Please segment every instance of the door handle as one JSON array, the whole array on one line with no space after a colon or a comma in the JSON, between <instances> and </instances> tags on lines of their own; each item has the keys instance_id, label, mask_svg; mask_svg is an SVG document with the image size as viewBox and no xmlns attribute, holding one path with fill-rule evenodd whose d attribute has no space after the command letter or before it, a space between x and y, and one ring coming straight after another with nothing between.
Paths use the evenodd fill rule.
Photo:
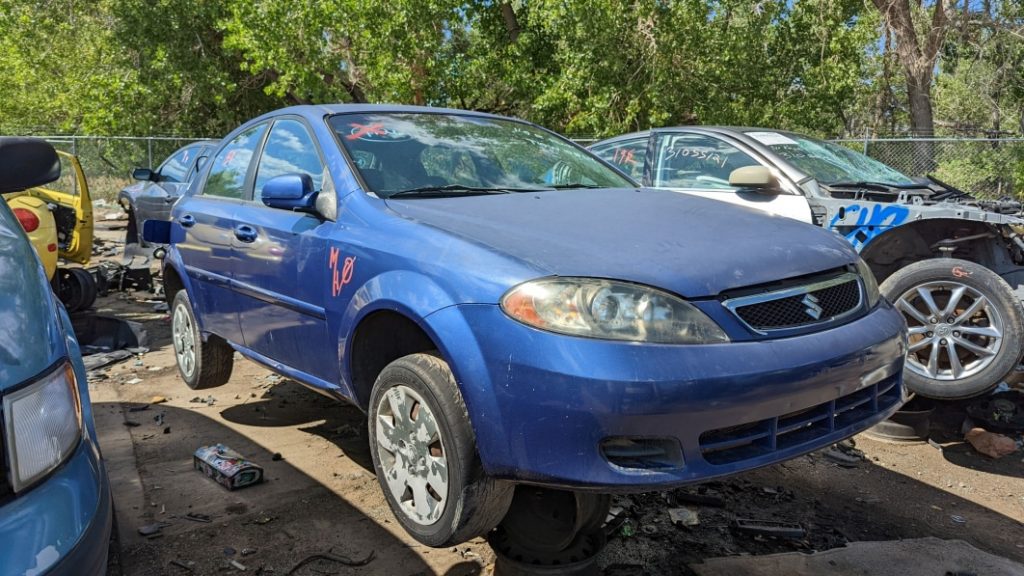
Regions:
<instances>
[{"instance_id":1,"label":"door handle","mask_svg":"<svg viewBox=\"0 0 1024 576\"><path fill-rule=\"evenodd\" d=\"M251 226L242 224L244 225L239 225L234 228L234 234L237 239L243 242L250 243L256 240L257 236L256 230Z\"/></svg>"},{"instance_id":2,"label":"door handle","mask_svg":"<svg viewBox=\"0 0 1024 576\"><path fill-rule=\"evenodd\" d=\"M179 219L179 224L184 227L188 228L193 226L196 222L194 216L190 214L183 214Z\"/></svg>"}]
</instances>

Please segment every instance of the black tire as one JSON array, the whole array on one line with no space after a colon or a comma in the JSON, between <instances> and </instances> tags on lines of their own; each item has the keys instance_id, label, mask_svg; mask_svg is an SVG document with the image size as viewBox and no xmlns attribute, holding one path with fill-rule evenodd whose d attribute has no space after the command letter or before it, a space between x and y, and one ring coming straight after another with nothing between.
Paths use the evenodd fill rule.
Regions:
<instances>
[{"instance_id":1,"label":"black tire","mask_svg":"<svg viewBox=\"0 0 1024 576\"><path fill-rule=\"evenodd\" d=\"M54 282L58 298L64 305L69 314L87 309L93 305L97 296L97 289L95 278L86 270L78 268L58 268Z\"/></svg>"},{"instance_id":2,"label":"black tire","mask_svg":"<svg viewBox=\"0 0 1024 576\"><path fill-rule=\"evenodd\" d=\"M1024 340L1024 310L1010 286L1001 277L982 265L960 259L943 258L920 261L898 270L881 285L881 292L905 315L910 332L910 345L904 376L908 388L922 396L935 399L961 399L980 395L992 389L1015 369L1021 357ZM929 305L924 293L929 295L934 307ZM950 306L958 291L962 295Z\"/></svg>"},{"instance_id":3,"label":"black tire","mask_svg":"<svg viewBox=\"0 0 1024 576\"><path fill-rule=\"evenodd\" d=\"M403 528L419 542L432 547L451 546L487 533L501 521L511 502L514 491L513 484L492 479L484 473L476 449L475 437L464 401L449 367L445 361L431 354L419 353L397 359L384 368L376 380L369 402L368 433L376 475L390 507ZM437 473L433 467L426 464L426 456L418 458L419 467L409 476L423 475L425 488L421 489L436 502L443 503L443 508L436 519L415 520L415 510L407 510L407 506L415 507L416 495L410 483L404 484L410 497L404 501L394 495L388 479L401 487L400 471L410 472L400 464L424 453L443 456L447 475L447 487L443 495L432 485L427 468ZM436 424L437 438L420 439L420 433L428 428L431 418ZM408 406L408 420L400 424L394 414L396 404L403 415ZM405 433L401 428L417 426L416 433ZM384 444L394 442L395 451L388 450ZM427 411L422 413L421 400Z\"/></svg>"},{"instance_id":4,"label":"black tire","mask_svg":"<svg viewBox=\"0 0 1024 576\"><path fill-rule=\"evenodd\" d=\"M213 388L225 384L230 378L233 367L233 350L223 339L211 334L206 341L202 340L189 298L185 290L178 290L171 304L172 344L179 373L189 388L196 390ZM191 355L191 363L187 358Z\"/></svg>"}]
</instances>

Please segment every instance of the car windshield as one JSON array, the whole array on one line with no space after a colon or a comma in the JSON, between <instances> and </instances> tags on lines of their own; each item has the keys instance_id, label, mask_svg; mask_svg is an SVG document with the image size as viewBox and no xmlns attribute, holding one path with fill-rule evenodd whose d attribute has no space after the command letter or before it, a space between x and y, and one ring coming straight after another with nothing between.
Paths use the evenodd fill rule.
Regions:
<instances>
[{"instance_id":1,"label":"car windshield","mask_svg":"<svg viewBox=\"0 0 1024 576\"><path fill-rule=\"evenodd\" d=\"M865 155L843 146L791 133L763 132L754 131L746 134L768 147L775 153L822 184L849 183L876 183L897 186L915 185L914 180L890 167Z\"/></svg>"},{"instance_id":2,"label":"car windshield","mask_svg":"<svg viewBox=\"0 0 1024 576\"><path fill-rule=\"evenodd\" d=\"M481 116L440 113L361 113L335 115L328 120L369 190L381 197L433 197L581 188L634 187L633 183L588 153L552 134L526 123Z\"/></svg>"}]
</instances>

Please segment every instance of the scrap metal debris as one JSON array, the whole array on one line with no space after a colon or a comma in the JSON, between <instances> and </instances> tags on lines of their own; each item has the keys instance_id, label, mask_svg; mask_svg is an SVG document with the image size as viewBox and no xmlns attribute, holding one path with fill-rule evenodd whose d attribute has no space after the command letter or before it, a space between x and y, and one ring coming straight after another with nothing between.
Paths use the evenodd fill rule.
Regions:
<instances>
[{"instance_id":1,"label":"scrap metal debris","mask_svg":"<svg viewBox=\"0 0 1024 576\"><path fill-rule=\"evenodd\" d=\"M1004 432L1019 432L1024 431L1024 391L1010 390L980 398L968 405L966 411L973 419L984 424L989 429Z\"/></svg>"},{"instance_id":2,"label":"scrap metal debris","mask_svg":"<svg viewBox=\"0 0 1024 576\"><path fill-rule=\"evenodd\" d=\"M799 524L768 520L760 520L744 518L738 518L733 521L732 527L739 532L753 535L777 538L798 540L806 537L806 530Z\"/></svg>"},{"instance_id":3,"label":"scrap metal debris","mask_svg":"<svg viewBox=\"0 0 1024 576\"><path fill-rule=\"evenodd\" d=\"M247 460L240 454L221 444L199 447L194 454L193 462L194 468L230 490L253 485L262 482L264 473L261 467ZM168 429L165 433L170 433Z\"/></svg>"}]
</instances>

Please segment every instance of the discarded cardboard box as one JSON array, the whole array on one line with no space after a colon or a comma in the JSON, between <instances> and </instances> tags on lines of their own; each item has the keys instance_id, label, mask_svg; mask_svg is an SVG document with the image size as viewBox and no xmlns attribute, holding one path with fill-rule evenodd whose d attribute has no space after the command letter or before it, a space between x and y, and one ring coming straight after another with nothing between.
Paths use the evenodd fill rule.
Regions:
<instances>
[{"instance_id":1,"label":"discarded cardboard box","mask_svg":"<svg viewBox=\"0 0 1024 576\"><path fill-rule=\"evenodd\" d=\"M233 490L259 483L263 480L263 469L254 463L246 460L238 453L221 444L201 447L194 453L194 468L203 472L203 473L228 489Z\"/></svg>"}]
</instances>

